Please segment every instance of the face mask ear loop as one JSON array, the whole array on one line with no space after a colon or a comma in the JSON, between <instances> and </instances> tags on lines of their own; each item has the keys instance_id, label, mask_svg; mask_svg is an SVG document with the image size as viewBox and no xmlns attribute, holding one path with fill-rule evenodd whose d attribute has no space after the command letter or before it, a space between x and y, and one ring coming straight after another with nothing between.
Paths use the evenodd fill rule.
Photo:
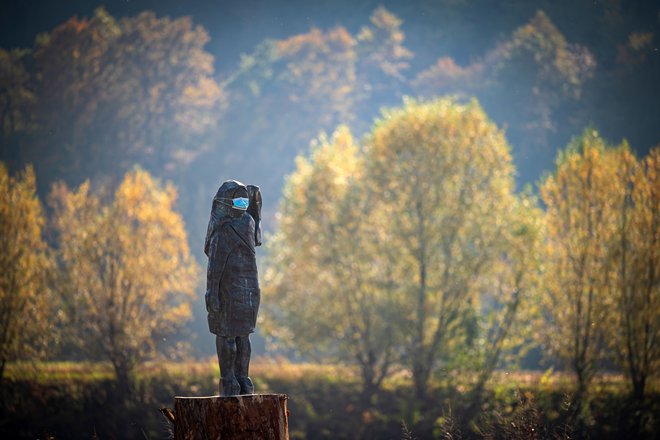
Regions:
<instances>
[{"instance_id":1,"label":"face mask ear loop","mask_svg":"<svg viewBox=\"0 0 660 440\"><path fill-rule=\"evenodd\" d=\"M214 198L214 200L222 204L223 205L233 208L235 208L233 204L234 203L229 203L224 200L232 200L234 199L220 198Z\"/></svg>"}]
</instances>

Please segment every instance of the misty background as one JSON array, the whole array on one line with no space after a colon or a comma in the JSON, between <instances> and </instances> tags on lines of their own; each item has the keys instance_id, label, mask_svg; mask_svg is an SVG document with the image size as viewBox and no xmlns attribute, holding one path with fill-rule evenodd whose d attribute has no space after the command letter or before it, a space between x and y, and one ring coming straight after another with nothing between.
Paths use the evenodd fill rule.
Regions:
<instances>
[{"instance_id":1,"label":"misty background","mask_svg":"<svg viewBox=\"0 0 660 440\"><path fill-rule=\"evenodd\" d=\"M276 214L285 176L294 169L296 156L308 153L310 142L323 132L330 133L340 124L347 124L357 139L366 134L383 107L401 106L405 96L429 99L450 93L465 101L476 96L490 118L505 130L517 171L517 186L535 185L541 175L552 170L557 151L589 125L613 143L625 138L640 157L660 142L660 12L655 1L406 1L244 1L9 2L0 15L0 46L3 50L0 95L2 131L0 157L13 172L34 163L40 197L46 197L53 183L61 180L74 187L91 178L92 184L118 183L124 173L137 165L176 185L179 194L177 206L184 218L192 253L205 268L203 246L211 199L222 181L231 178L263 188L266 241L276 226ZM201 284L192 319L182 339L192 339L196 355L212 355L215 346L207 328ZM265 353L264 340L257 337L254 354Z\"/></svg>"}]
</instances>

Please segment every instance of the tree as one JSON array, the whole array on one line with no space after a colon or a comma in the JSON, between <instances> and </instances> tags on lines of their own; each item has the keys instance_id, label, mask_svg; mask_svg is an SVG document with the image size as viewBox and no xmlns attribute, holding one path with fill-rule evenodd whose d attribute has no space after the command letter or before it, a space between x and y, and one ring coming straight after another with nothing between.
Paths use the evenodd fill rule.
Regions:
<instances>
[{"instance_id":1,"label":"tree","mask_svg":"<svg viewBox=\"0 0 660 440\"><path fill-rule=\"evenodd\" d=\"M221 139L218 144L232 147L214 149L199 157L195 164L195 174L204 169L204 175L217 176L219 166L233 171L239 168L243 174L242 181L260 181L261 186L279 188L297 154L305 149L309 142L321 132L331 132L341 124L347 124L355 134L367 131L371 120L381 106L400 102L404 78L403 74L411 54L403 45L404 36L399 18L382 7L373 11L369 24L362 27L359 33L353 34L344 27L336 26L328 29L312 28L307 32L276 40L268 39L260 43L251 53L242 55L240 63L223 84L231 107L220 131ZM277 206L277 198L264 193L265 208ZM241 146L241 151L235 151L232 146Z\"/></svg>"},{"instance_id":2,"label":"tree","mask_svg":"<svg viewBox=\"0 0 660 440\"><path fill-rule=\"evenodd\" d=\"M386 256L379 253L383 243L378 227L380 215L370 214L370 195L364 192L361 183L364 167L360 152L347 127L341 126L329 139L322 135L315 145L309 159L298 156L296 170L289 176L281 206L278 231L270 241L270 257L264 291L270 305L266 325L270 334L289 347L307 354L328 356L358 364L363 384L363 397L366 401L376 392L392 368L398 339L392 318L396 309L391 286L395 283Z\"/></svg>"},{"instance_id":3,"label":"tree","mask_svg":"<svg viewBox=\"0 0 660 440\"><path fill-rule=\"evenodd\" d=\"M537 316L538 309L535 305L542 279L542 246L544 242L543 211L538 206L537 198L529 193L523 193L517 197L508 214L507 227L501 229L500 256L495 259L492 270L482 278L482 303L486 304L482 321L481 341L477 344L479 359L477 380L472 391L476 409L481 401L481 394L487 381L492 375L504 353L514 349L521 351L530 341L528 327L530 320Z\"/></svg>"},{"instance_id":4,"label":"tree","mask_svg":"<svg viewBox=\"0 0 660 440\"><path fill-rule=\"evenodd\" d=\"M7 160L16 159L16 152L11 152L11 146L17 136L34 129L34 122L30 111L35 99L32 87L32 79L24 64L28 51L16 49L9 51L0 48L0 155Z\"/></svg>"},{"instance_id":5,"label":"tree","mask_svg":"<svg viewBox=\"0 0 660 440\"><path fill-rule=\"evenodd\" d=\"M356 38L356 68L357 84L356 91L359 97L356 101L356 113L358 117L354 124L358 128L366 131L376 110L386 106L397 105L408 88L407 79L404 74L409 67L409 60L413 57L413 53L404 46L405 34L401 28L402 20L384 7L380 6L371 14L369 25L362 26Z\"/></svg>"},{"instance_id":6,"label":"tree","mask_svg":"<svg viewBox=\"0 0 660 440\"><path fill-rule=\"evenodd\" d=\"M552 160L552 137L560 126L569 128L580 115L572 106L580 99L585 85L592 76L596 66L595 58L586 47L570 42L543 11L537 11L526 24L515 29L510 36L480 57L465 66L458 65L451 57L442 57L431 67L419 73L412 83L418 93L428 96L450 93L462 96L476 96L497 123L508 126L507 135L518 148L517 162L527 165L519 170L525 174L536 165L529 163L532 158L536 163L541 159ZM525 175L522 179L530 181L536 176ZM541 172L540 166L534 171Z\"/></svg>"},{"instance_id":7,"label":"tree","mask_svg":"<svg viewBox=\"0 0 660 440\"><path fill-rule=\"evenodd\" d=\"M610 241L611 268L615 281L609 284L613 302L613 314L616 325L609 326L607 341L615 354L615 360L627 373L631 381L633 398L639 402L643 401L647 379L660 370L660 293L658 279L660 274L660 149L654 148L641 164L627 147L615 151L617 167L613 179L616 184L612 197L612 205L616 215L615 229Z\"/></svg>"},{"instance_id":8,"label":"tree","mask_svg":"<svg viewBox=\"0 0 660 440\"><path fill-rule=\"evenodd\" d=\"M489 119L475 100L465 105L446 98L426 103L407 101L403 108L386 111L369 135L365 155L371 210L387 220L384 232L389 254L396 255L394 274L399 277L402 294L397 310L405 344L406 361L412 369L416 392L419 397L425 397L430 376L441 355L446 355L452 345L470 344L476 324L474 317L478 308L479 279L486 275L502 250L500 237L507 226L507 212L514 203L513 184L513 168L508 146L503 134Z\"/></svg>"},{"instance_id":9,"label":"tree","mask_svg":"<svg viewBox=\"0 0 660 440\"><path fill-rule=\"evenodd\" d=\"M6 166L0 162L0 265L1 269L0 274L0 380L2 379L6 364L10 361L29 358L40 353L54 343L54 310L52 292L46 282L46 275L51 266L46 244L42 237L42 231L44 220L41 204L36 195L35 174L30 166L17 176L10 176Z\"/></svg>"},{"instance_id":10,"label":"tree","mask_svg":"<svg viewBox=\"0 0 660 440\"><path fill-rule=\"evenodd\" d=\"M615 189L615 170L618 165L617 157L595 130L587 129L558 156L555 173L544 180L540 189L542 199L546 206L546 220L548 235L547 273L543 303L543 312L546 318L546 341L553 352L568 364L577 376L578 386L576 397L580 413L586 409L586 393L599 361L604 359L605 333L613 318L613 313L609 305L608 286L616 280L612 274L608 248L612 241L616 220L612 195Z\"/></svg>"},{"instance_id":11,"label":"tree","mask_svg":"<svg viewBox=\"0 0 660 440\"><path fill-rule=\"evenodd\" d=\"M205 30L199 26L194 27L190 18L157 18L153 12L144 12L136 16L117 20L100 7L90 19L72 18L48 33L40 35L31 54L31 63L34 67L36 105L32 108L39 130L23 148L23 162L34 162L39 175L49 183L59 178L78 183L86 177L119 177L136 162L155 173L163 174L189 161L207 146L209 132L216 125L223 108L223 93L213 78L213 57L203 49L209 38Z\"/></svg>"},{"instance_id":12,"label":"tree","mask_svg":"<svg viewBox=\"0 0 660 440\"><path fill-rule=\"evenodd\" d=\"M155 354L157 341L179 328L190 316L191 301L198 282L199 268L190 256L183 222L179 214L174 211L176 192L172 185L162 186L145 171L138 169L126 174L111 200L104 204L105 196L91 192L89 182L85 182L74 192L62 184L55 185L50 198L54 213L54 225L58 234L59 262L64 278L60 286L70 323L77 331L77 343L91 356L101 356L112 363L120 385L126 389L130 386L130 373L137 362Z\"/></svg>"}]
</instances>

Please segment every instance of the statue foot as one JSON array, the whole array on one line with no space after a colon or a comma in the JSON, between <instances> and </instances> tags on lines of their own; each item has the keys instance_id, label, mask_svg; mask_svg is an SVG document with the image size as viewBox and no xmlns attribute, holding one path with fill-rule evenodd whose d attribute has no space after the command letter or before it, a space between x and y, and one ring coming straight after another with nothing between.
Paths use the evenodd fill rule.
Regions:
<instances>
[{"instance_id":1,"label":"statue foot","mask_svg":"<svg viewBox=\"0 0 660 440\"><path fill-rule=\"evenodd\" d=\"M241 394L241 386L234 376L230 378L225 378L221 379L220 388L221 396L232 396Z\"/></svg>"},{"instance_id":2,"label":"statue foot","mask_svg":"<svg viewBox=\"0 0 660 440\"><path fill-rule=\"evenodd\" d=\"M254 394L254 387L253 383L249 377L245 376L243 377L238 377L237 380L240 385L240 394L244 395L245 394Z\"/></svg>"}]
</instances>

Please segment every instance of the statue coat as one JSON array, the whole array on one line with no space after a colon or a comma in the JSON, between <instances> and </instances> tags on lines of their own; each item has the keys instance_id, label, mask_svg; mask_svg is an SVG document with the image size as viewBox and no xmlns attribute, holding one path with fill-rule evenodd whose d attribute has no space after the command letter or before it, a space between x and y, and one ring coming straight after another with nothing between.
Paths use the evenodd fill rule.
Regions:
<instances>
[{"instance_id":1,"label":"statue coat","mask_svg":"<svg viewBox=\"0 0 660 440\"><path fill-rule=\"evenodd\" d=\"M208 258L206 303L210 331L219 336L242 336L254 332L260 300L260 295L255 248L255 222L250 214L244 213L241 217L235 218L224 217L213 226L206 248Z\"/></svg>"}]
</instances>

